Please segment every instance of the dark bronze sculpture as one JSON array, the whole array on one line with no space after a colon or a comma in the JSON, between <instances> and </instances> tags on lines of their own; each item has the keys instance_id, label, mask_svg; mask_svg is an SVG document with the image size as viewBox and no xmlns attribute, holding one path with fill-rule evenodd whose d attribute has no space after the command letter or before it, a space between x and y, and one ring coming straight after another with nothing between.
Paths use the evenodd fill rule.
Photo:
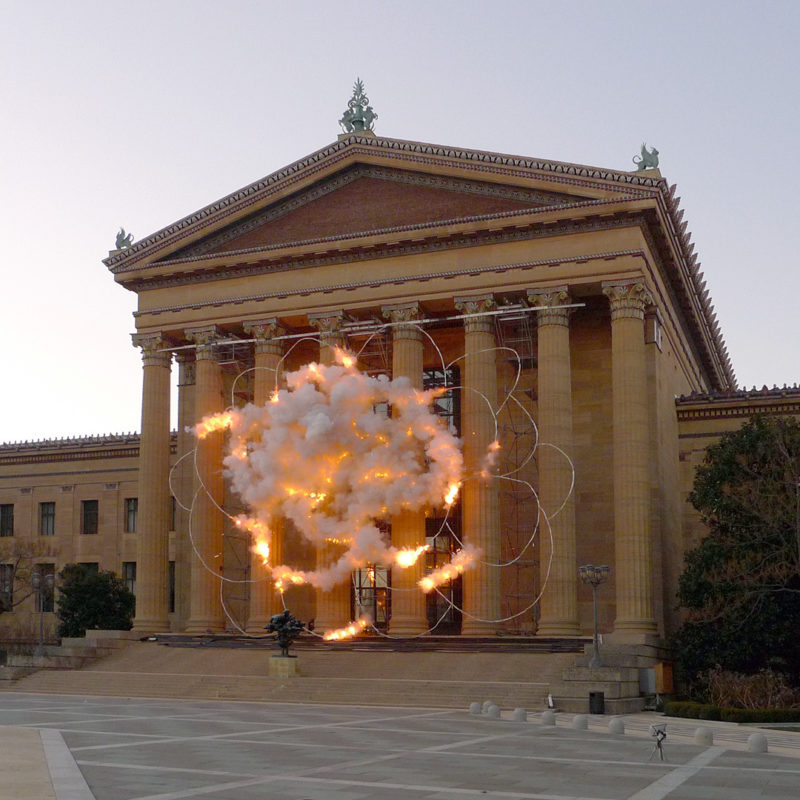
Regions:
<instances>
[{"instance_id":1,"label":"dark bronze sculpture","mask_svg":"<svg viewBox=\"0 0 800 800\"><path fill-rule=\"evenodd\" d=\"M116 244L115 242L116 249L128 248L132 246L133 240L133 233L126 233L125 228L120 228L120 230L116 236Z\"/></svg>"},{"instance_id":2,"label":"dark bronze sculpture","mask_svg":"<svg viewBox=\"0 0 800 800\"><path fill-rule=\"evenodd\" d=\"M287 608L282 613L276 614L271 617L269 625L264 628L269 632L273 632L277 634L277 641L281 651L280 656L272 656L277 657L295 658L297 656L290 656L289 652L289 648L295 639L305 630L313 631L313 620L306 625L293 617Z\"/></svg>"},{"instance_id":3,"label":"dark bronze sculpture","mask_svg":"<svg viewBox=\"0 0 800 800\"><path fill-rule=\"evenodd\" d=\"M347 133L373 131L374 120L378 117L369 103L369 98L365 95L363 82L358 78L354 86L353 96L348 103L348 107L339 121L343 129Z\"/></svg>"},{"instance_id":4,"label":"dark bronze sculpture","mask_svg":"<svg viewBox=\"0 0 800 800\"><path fill-rule=\"evenodd\" d=\"M637 158L635 155L633 158L633 163L637 165L637 171L640 171L657 168L659 164L659 152L654 146L649 152L645 143L643 143L641 149L641 156Z\"/></svg>"}]
</instances>

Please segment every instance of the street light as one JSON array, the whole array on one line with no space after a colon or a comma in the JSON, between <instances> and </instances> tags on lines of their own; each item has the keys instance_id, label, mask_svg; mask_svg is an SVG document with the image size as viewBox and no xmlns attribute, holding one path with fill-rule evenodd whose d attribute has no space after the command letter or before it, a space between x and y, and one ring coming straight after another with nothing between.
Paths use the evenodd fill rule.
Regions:
<instances>
[{"instance_id":1,"label":"street light","mask_svg":"<svg viewBox=\"0 0 800 800\"><path fill-rule=\"evenodd\" d=\"M608 579L609 569L609 565L596 565L588 564L579 567L579 575L582 583L592 585L593 597L593 654L589 664L590 668L596 668L601 666L598 642L597 594L597 587Z\"/></svg>"},{"instance_id":2,"label":"street light","mask_svg":"<svg viewBox=\"0 0 800 800\"><path fill-rule=\"evenodd\" d=\"M40 624L39 629L39 642L35 654L40 656L44 654L43 634L44 600L46 595L48 595L52 592L54 585L54 574L48 574L43 576L38 569L31 574L31 583L38 600Z\"/></svg>"}]
</instances>

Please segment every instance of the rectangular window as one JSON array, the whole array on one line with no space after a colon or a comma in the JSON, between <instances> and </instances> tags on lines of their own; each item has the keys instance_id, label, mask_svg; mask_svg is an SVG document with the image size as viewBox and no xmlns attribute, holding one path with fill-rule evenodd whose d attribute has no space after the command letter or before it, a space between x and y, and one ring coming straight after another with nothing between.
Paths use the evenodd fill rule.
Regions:
<instances>
[{"instance_id":1,"label":"rectangular window","mask_svg":"<svg viewBox=\"0 0 800 800\"><path fill-rule=\"evenodd\" d=\"M14 564L0 564L0 610L5 611L10 611L13 609L14 589Z\"/></svg>"},{"instance_id":2,"label":"rectangular window","mask_svg":"<svg viewBox=\"0 0 800 800\"><path fill-rule=\"evenodd\" d=\"M176 531L176 518L177 508L176 499L174 495L170 497L171 501L171 512L170 531Z\"/></svg>"},{"instance_id":3,"label":"rectangular window","mask_svg":"<svg viewBox=\"0 0 800 800\"><path fill-rule=\"evenodd\" d=\"M14 535L14 504L2 504L0 507L0 536L5 537L9 537Z\"/></svg>"},{"instance_id":4,"label":"rectangular window","mask_svg":"<svg viewBox=\"0 0 800 800\"><path fill-rule=\"evenodd\" d=\"M55 565L51 563L37 564L34 571L39 574L39 587L35 591L35 611L42 613L50 613L54 611Z\"/></svg>"},{"instance_id":5,"label":"rectangular window","mask_svg":"<svg viewBox=\"0 0 800 800\"><path fill-rule=\"evenodd\" d=\"M54 536L55 532L55 502L43 502L39 504L40 514L40 535L45 536Z\"/></svg>"},{"instance_id":6,"label":"rectangular window","mask_svg":"<svg viewBox=\"0 0 800 800\"><path fill-rule=\"evenodd\" d=\"M124 531L127 533L135 533L137 530L138 508L138 498L125 498L125 524Z\"/></svg>"},{"instance_id":7,"label":"rectangular window","mask_svg":"<svg viewBox=\"0 0 800 800\"><path fill-rule=\"evenodd\" d=\"M128 589L134 594L136 593L136 562L122 562L122 567L123 579Z\"/></svg>"},{"instance_id":8,"label":"rectangular window","mask_svg":"<svg viewBox=\"0 0 800 800\"><path fill-rule=\"evenodd\" d=\"M175 613L175 582L176 578L175 565L175 561L169 561L169 613Z\"/></svg>"},{"instance_id":9,"label":"rectangular window","mask_svg":"<svg viewBox=\"0 0 800 800\"><path fill-rule=\"evenodd\" d=\"M98 534L98 500L86 500L82 502L82 519L81 534Z\"/></svg>"}]
</instances>

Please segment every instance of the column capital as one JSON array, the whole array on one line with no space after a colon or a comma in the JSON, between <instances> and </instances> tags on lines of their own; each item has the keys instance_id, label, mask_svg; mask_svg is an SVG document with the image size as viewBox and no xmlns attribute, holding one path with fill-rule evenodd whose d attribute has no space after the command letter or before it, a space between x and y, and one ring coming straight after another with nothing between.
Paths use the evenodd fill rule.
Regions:
<instances>
[{"instance_id":1,"label":"column capital","mask_svg":"<svg viewBox=\"0 0 800 800\"><path fill-rule=\"evenodd\" d=\"M566 286L537 289L528 289L527 294L528 300L532 306L541 310L536 313L536 320L539 327L546 325L555 325L568 326L572 309L564 306L569 306L573 301Z\"/></svg>"},{"instance_id":2,"label":"column capital","mask_svg":"<svg viewBox=\"0 0 800 800\"><path fill-rule=\"evenodd\" d=\"M171 354L168 349L171 343L160 333L137 333L131 334L133 346L142 348L143 366L160 366L169 367L171 362Z\"/></svg>"},{"instance_id":3,"label":"column capital","mask_svg":"<svg viewBox=\"0 0 800 800\"><path fill-rule=\"evenodd\" d=\"M643 320L645 308L653 302L652 297L643 280L625 280L623 281L603 282L602 287L603 293L609 298L611 309L611 316L612 322L619 319L628 318Z\"/></svg>"},{"instance_id":4,"label":"column capital","mask_svg":"<svg viewBox=\"0 0 800 800\"><path fill-rule=\"evenodd\" d=\"M496 308L496 302L493 294L486 295L464 296L454 298L455 308L467 315L464 324L466 332L494 332L494 319L492 315L480 316Z\"/></svg>"},{"instance_id":5,"label":"column capital","mask_svg":"<svg viewBox=\"0 0 800 800\"><path fill-rule=\"evenodd\" d=\"M419 303L415 301L410 303L387 305L381 307L382 315L393 323L393 340L404 338L418 341L422 341L422 332L416 323L423 319L424 315Z\"/></svg>"},{"instance_id":6,"label":"column capital","mask_svg":"<svg viewBox=\"0 0 800 800\"><path fill-rule=\"evenodd\" d=\"M264 353L281 355L283 351L282 342L279 340L275 342L275 338L285 334L285 329L280 323L277 317L267 319L244 322L243 328L245 332L255 339L254 352L258 354Z\"/></svg>"},{"instance_id":7,"label":"column capital","mask_svg":"<svg viewBox=\"0 0 800 800\"><path fill-rule=\"evenodd\" d=\"M348 318L344 311L340 310L309 314L308 317L309 324L320 332L320 343L323 347L329 345L343 343L343 334L341 330L343 324Z\"/></svg>"},{"instance_id":8,"label":"column capital","mask_svg":"<svg viewBox=\"0 0 800 800\"><path fill-rule=\"evenodd\" d=\"M222 335L218 325L209 325L201 327L186 329L184 332L187 338L196 344L195 352L196 354L196 359L213 359L213 344L220 339Z\"/></svg>"}]
</instances>

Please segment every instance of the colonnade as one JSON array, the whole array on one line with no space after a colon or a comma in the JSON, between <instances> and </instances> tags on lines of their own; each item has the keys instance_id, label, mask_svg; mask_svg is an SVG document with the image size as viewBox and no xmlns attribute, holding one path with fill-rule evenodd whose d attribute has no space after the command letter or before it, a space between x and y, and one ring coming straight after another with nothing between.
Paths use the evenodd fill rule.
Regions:
<instances>
[{"instance_id":1,"label":"colonnade","mask_svg":"<svg viewBox=\"0 0 800 800\"><path fill-rule=\"evenodd\" d=\"M654 633L649 471L649 419L643 311L653 302L643 282L630 281L602 284L611 310L613 468L616 611L615 633L633 637ZM574 636L580 633L578 614L577 543L576 520L571 468L563 455L573 454L573 415L569 316L575 304L566 286L529 289L527 298L538 325L538 427L541 446L537 452L540 505L540 581L547 584L539 605L539 636ZM465 318L461 421L466 480L462 490L462 537L483 551L481 562L463 574L463 635L494 635L502 610L500 516L497 481L479 477L488 447L497 433L490 408L496 408L498 387L493 295L453 298ZM143 392L140 476L136 630L168 631L167 548L169 525L169 344L158 334L133 336L143 355ZM198 492L191 520L195 553L186 545L179 555L190 560L188 613L186 632L217 631L224 627L221 599L223 516L215 506L224 504L222 468L223 433L208 435L197 449L194 491ZM178 352L181 366L179 424L185 429L191 410L192 422L223 408L221 370L214 351L220 333L214 325L185 330L185 338L194 344L194 361L185 349ZM381 312L391 323L393 376L407 376L416 388L422 388L424 340L418 322L425 317L417 301L382 307ZM416 636L428 629L424 596L415 588L425 569L421 558L413 569L394 570L390 634L400 636ZM244 330L255 342L254 403L264 404L275 387L284 350L279 319L245 323ZM259 633L280 604L260 558L252 556L248 630ZM316 595L317 628L332 629L349 623L351 585L347 583ZM344 312L328 312L309 316L309 324L318 331L321 363L332 363L334 345L344 345ZM425 516L420 511L399 513L392 518L392 543L401 549L425 544ZM317 550L317 567L328 566L342 555L342 546L328 543ZM279 525L273 537L271 562L281 563L283 533ZM184 492L193 484L186 470L178 477ZM179 434L179 451L195 446Z\"/></svg>"}]
</instances>

